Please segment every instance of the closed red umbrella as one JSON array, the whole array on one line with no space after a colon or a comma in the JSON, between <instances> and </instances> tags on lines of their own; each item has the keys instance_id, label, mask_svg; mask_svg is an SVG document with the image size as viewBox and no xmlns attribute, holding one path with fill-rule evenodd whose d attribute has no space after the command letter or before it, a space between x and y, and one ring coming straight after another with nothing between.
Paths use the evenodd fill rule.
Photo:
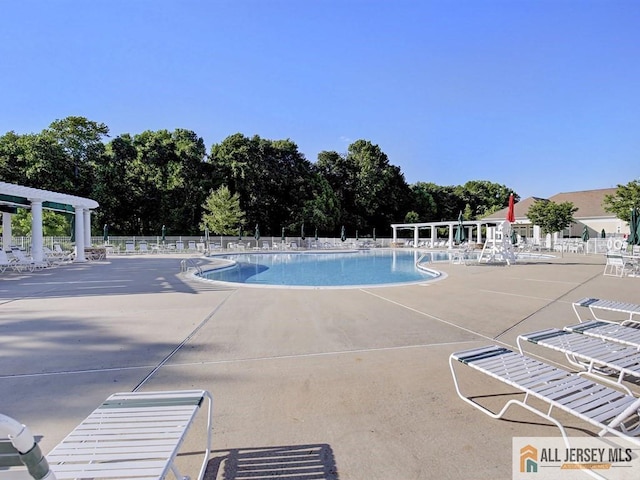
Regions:
<instances>
[{"instance_id":1,"label":"closed red umbrella","mask_svg":"<svg viewBox=\"0 0 640 480\"><path fill-rule=\"evenodd\" d=\"M508 222L513 223L515 222L514 201L514 197L513 194L510 194L508 208L506 219Z\"/></svg>"}]
</instances>

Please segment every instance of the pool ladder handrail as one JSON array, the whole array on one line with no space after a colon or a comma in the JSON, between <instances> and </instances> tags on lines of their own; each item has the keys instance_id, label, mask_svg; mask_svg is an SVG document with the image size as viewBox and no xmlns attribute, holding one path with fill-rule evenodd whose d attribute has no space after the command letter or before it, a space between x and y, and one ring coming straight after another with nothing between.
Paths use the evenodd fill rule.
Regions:
<instances>
[{"instance_id":1,"label":"pool ladder handrail","mask_svg":"<svg viewBox=\"0 0 640 480\"><path fill-rule=\"evenodd\" d=\"M192 268L195 269L198 274L202 274L202 268L196 263L195 263L193 259L187 258L189 259L185 259L181 260L181 273L185 273L189 271L191 267Z\"/></svg>"}]
</instances>

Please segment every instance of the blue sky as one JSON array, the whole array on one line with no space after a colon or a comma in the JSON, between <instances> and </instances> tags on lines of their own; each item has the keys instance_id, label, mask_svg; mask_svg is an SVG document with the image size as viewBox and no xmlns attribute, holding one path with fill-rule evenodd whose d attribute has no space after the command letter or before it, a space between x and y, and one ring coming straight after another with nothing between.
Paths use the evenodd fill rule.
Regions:
<instances>
[{"instance_id":1,"label":"blue sky","mask_svg":"<svg viewBox=\"0 0 640 480\"><path fill-rule=\"evenodd\" d=\"M346 152L348 144L362 138L378 145L411 184L420 181L456 186L471 180L487 180L508 186L524 198L577 190L613 187L640 178L640 2L633 0L205 0L0 0L0 132L38 133L56 119L76 114L108 125L112 136L149 130L187 128L202 136L208 148L236 132L272 139L290 138L313 163L322 149Z\"/></svg>"}]
</instances>

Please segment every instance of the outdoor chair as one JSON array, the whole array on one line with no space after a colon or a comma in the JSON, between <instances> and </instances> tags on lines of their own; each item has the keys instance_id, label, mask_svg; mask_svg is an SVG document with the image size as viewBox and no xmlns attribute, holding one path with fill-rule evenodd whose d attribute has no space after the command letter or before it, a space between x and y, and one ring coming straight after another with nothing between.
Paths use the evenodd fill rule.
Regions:
<instances>
[{"instance_id":1,"label":"outdoor chair","mask_svg":"<svg viewBox=\"0 0 640 480\"><path fill-rule=\"evenodd\" d=\"M504 347L492 345L454 353L450 355L450 367L456 392L462 400L491 417L497 419L502 418L510 406L517 405L547 420L558 427L566 443L569 444L569 437L560 419L553 415L554 410L560 410L572 415L596 427L601 437L608 433L627 439L640 447L640 427L638 423L640 416L640 399L565 370L550 365L541 361L522 355ZM496 413L476 401L474 397L465 396L460 389L455 366L460 364L465 365L476 371L516 389L519 393L524 394L523 400L512 398ZM547 407L544 411L537 407L532 400L545 403Z\"/></svg>"},{"instance_id":2,"label":"outdoor chair","mask_svg":"<svg viewBox=\"0 0 640 480\"><path fill-rule=\"evenodd\" d=\"M148 246L146 242L140 242L138 246L138 253L144 254L149 253Z\"/></svg>"},{"instance_id":3,"label":"outdoor chair","mask_svg":"<svg viewBox=\"0 0 640 480\"><path fill-rule=\"evenodd\" d=\"M516 340L521 354L524 354L522 342L524 341L550 349L564 354L569 364L584 370L577 375L593 375L599 377L600 381L611 382L633 395L631 390L622 383L626 374L640 380L640 350L631 346L627 346L571 331L552 328L544 330L520 335ZM617 375L617 381L613 382L607 376L610 375Z\"/></svg>"},{"instance_id":4,"label":"outdoor chair","mask_svg":"<svg viewBox=\"0 0 640 480\"><path fill-rule=\"evenodd\" d=\"M176 251L180 253L183 253L185 249L184 246L184 242L182 241L177 241L176 244Z\"/></svg>"},{"instance_id":5,"label":"outdoor chair","mask_svg":"<svg viewBox=\"0 0 640 480\"><path fill-rule=\"evenodd\" d=\"M49 247L43 246L43 258L45 262L46 262L48 266L55 266L59 265L63 263L63 258L56 254Z\"/></svg>"},{"instance_id":6,"label":"outdoor chair","mask_svg":"<svg viewBox=\"0 0 640 480\"><path fill-rule=\"evenodd\" d=\"M632 273L633 269L633 265L625 260L622 254L614 253L606 253L606 261L604 269L603 275L608 276L613 276L622 277L626 274Z\"/></svg>"},{"instance_id":7,"label":"outdoor chair","mask_svg":"<svg viewBox=\"0 0 640 480\"><path fill-rule=\"evenodd\" d=\"M11 267L15 271L21 270L17 263L15 258L9 258L5 250L0 249L0 273L5 271L7 268Z\"/></svg>"},{"instance_id":8,"label":"outdoor chair","mask_svg":"<svg viewBox=\"0 0 640 480\"><path fill-rule=\"evenodd\" d=\"M577 333L596 338L605 341L612 342L633 347L636 351L640 351L640 329L636 323L632 323L628 325L636 325L636 327L627 326L618 323L598 320L592 320L563 328L567 331Z\"/></svg>"},{"instance_id":9,"label":"outdoor chair","mask_svg":"<svg viewBox=\"0 0 640 480\"><path fill-rule=\"evenodd\" d=\"M36 261L31 257L27 257L23 251L18 248L13 248L11 253L16 260L17 264L31 272L35 271L36 269L40 269L44 268L48 266L45 261Z\"/></svg>"},{"instance_id":10,"label":"outdoor chair","mask_svg":"<svg viewBox=\"0 0 640 480\"><path fill-rule=\"evenodd\" d=\"M46 478L50 471L59 479L79 479L83 478L100 479L164 479L171 471L176 479L188 478L181 475L175 463L182 443L204 401L208 400L208 409L206 417L206 445L201 446L204 456L197 479L203 479L211 451L212 399L210 394L203 390L186 390L184 391L132 392L115 393L108 398L42 459L39 449L25 426L8 417L0 415L0 427L5 426L12 442L28 466L35 467L37 474L34 478ZM27 449L36 449L35 461L42 460L34 466ZM0 477L5 478L30 478L26 477L8 477L0 468ZM13 430L23 433L12 434Z\"/></svg>"},{"instance_id":11,"label":"outdoor chair","mask_svg":"<svg viewBox=\"0 0 640 480\"><path fill-rule=\"evenodd\" d=\"M187 248L189 252L196 252L197 250L196 246L196 242L194 241L188 241L188 246Z\"/></svg>"},{"instance_id":12,"label":"outdoor chair","mask_svg":"<svg viewBox=\"0 0 640 480\"><path fill-rule=\"evenodd\" d=\"M621 322L622 325L633 324L640 324L640 318L633 318L640 315L640 305L631 303L593 298L587 297L572 303L572 307L580 322L584 321L579 312L578 307L587 308L593 319L595 320L616 321L609 319L601 318L596 315L596 310L620 314L629 317Z\"/></svg>"},{"instance_id":13,"label":"outdoor chair","mask_svg":"<svg viewBox=\"0 0 640 480\"><path fill-rule=\"evenodd\" d=\"M132 254L136 253L135 248L135 243L133 242L126 242L125 245L125 253L128 254Z\"/></svg>"}]
</instances>

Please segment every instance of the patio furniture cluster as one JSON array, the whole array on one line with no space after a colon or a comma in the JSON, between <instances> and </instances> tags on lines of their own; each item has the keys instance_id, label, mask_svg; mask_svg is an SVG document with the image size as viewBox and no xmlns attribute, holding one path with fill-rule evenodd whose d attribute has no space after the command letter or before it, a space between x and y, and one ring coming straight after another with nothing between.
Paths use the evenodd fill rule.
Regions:
<instances>
[{"instance_id":1,"label":"patio furniture cluster","mask_svg":"<svg viewBox=\"0 0 640 480\"><path fill-rule=\"evenodd\" d=\"M556 425L568 446L569 438L560 416L554 415L554 410L564 411L596 427L600 437L609 434L624 438L640 446L640 399L633 389L640 375L640 317L640 305L590 298L585 298L573 303L573 308L580 321L579 325L573 325L520 335L517 340L519 352L503 346L493 345L453 353L450 357L450 367L456 391L461 399L493 418L502 418L511 406L518 405ZM460 363L513 388L525 395L523 399L512 398L496 413L477 401L475 397L465 395L460 388L456 367ZM564 354L567 361L578 373L554 366L526 354L523 345L535 345ZM606 320L595 316L596 310L626 317L620 321ZM584 322L579 310L588 310L593 318ZM536 405L541 402L547 407L543 410Z\"/></svg>"}]
</instances>

